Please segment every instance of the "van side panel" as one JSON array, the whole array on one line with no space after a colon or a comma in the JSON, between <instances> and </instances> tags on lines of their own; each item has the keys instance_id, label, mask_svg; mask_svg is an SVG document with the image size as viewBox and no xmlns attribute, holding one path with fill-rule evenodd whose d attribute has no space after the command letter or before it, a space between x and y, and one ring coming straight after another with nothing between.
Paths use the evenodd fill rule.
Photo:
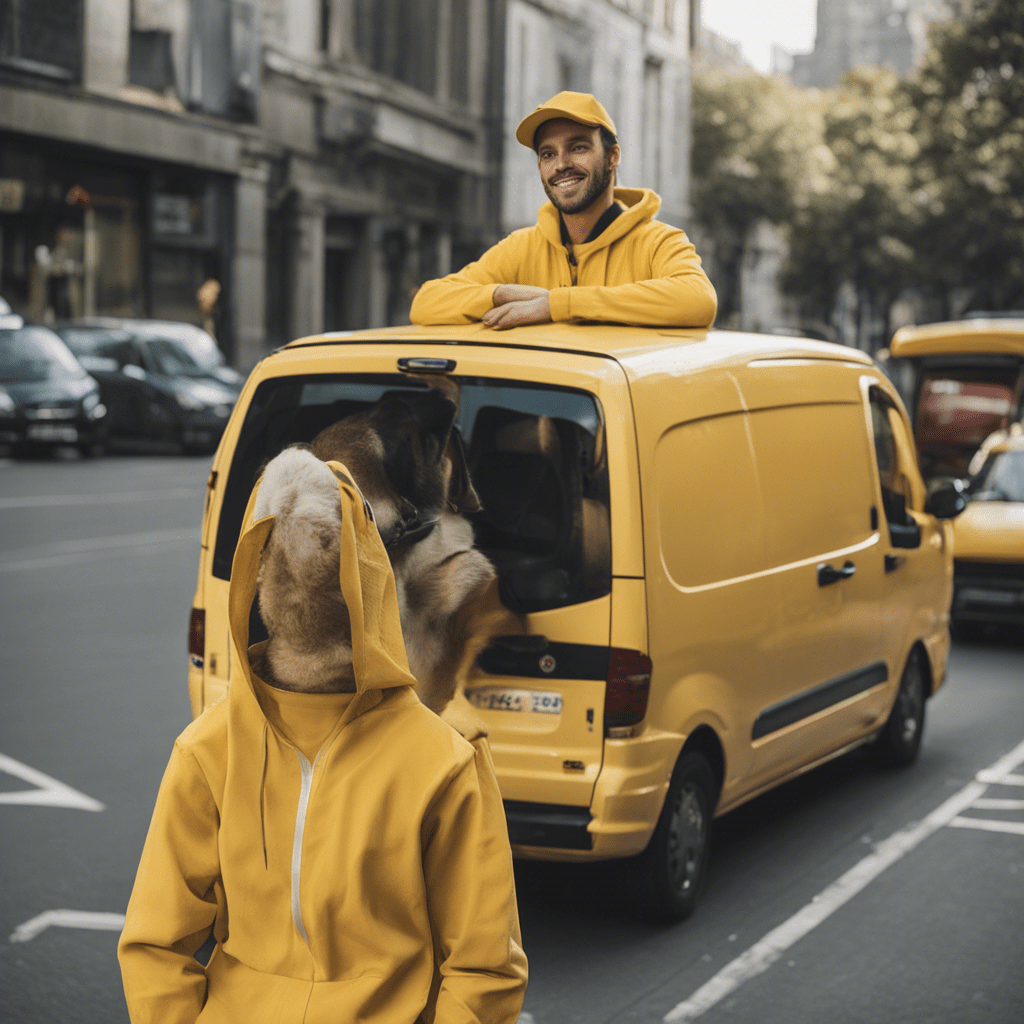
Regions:
<instances>
[{"instance_id":1,"label":"van side panel","mask_svg":"<svg viewBox=\"0 0 1024 1024\"><path fill-rule=\"evenodd\" d=\"M756 710L748 694L762 670L764 650L774 618L772 586L757 574L764 568L764 542L756 468L737 383L728 371L712 371L695 377L666 373L631 382L636 408L647 544L647 596L651 659L653 668L647 727L684 737L697 724L710 724L723 744L726 766L725 793L735 786L745 773L750 748L744 737ZM661 767L666 784L675 759Z\"/></svg>"}]
</instances>

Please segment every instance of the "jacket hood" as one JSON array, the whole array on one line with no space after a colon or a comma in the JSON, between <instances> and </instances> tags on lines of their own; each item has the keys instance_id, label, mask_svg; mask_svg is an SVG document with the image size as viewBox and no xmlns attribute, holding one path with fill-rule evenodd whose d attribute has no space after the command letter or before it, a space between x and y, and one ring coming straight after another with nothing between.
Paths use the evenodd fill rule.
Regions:
<instances>
[{"instance_id":1,"label":"jacket hood","mask_svg":"<svg viewBox=\"0 0 1024 1024\"><path fill-rule=\"evenodd\" d=\"M660 208L661 200L655 192L649 189L614 188L613 198L623 207L623 213L614 219L598 238L590 242L574 246L574 251L579 255L607 246L621 238L638 225L654 218ZM560 213L554 205L548 201L538 212L538 226L546 240L556 248L563 249L560 227Z\"/></svg>"},{"instance_id":2,"label":"jacket hood","mask_svg":"<svg viewBox=\"0 0 1024 1024\"><path fill-rule=\"evenodd\" d=\"M358 696L346 713L346 720L376 704L383 689L416 685L409 669L399 616L396 585L389 560L367 504L346 467L338 462L327 462L337 481L340 506L339 544L340 548L339 582L350 620L353 666ZM243 529L234 557L229 588L229 618L232 639L247 686L243 688L255 699L249 656L249 618L263 552L270 537L275 517L271 515L252 521L260 481L256 482L243 521Z\"/></svg>"}]
</instances>

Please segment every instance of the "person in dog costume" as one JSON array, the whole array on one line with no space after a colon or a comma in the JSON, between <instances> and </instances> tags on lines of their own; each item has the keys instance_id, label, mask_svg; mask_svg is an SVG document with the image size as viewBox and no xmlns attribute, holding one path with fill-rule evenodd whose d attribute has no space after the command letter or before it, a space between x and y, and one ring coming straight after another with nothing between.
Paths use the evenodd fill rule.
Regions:
<instances>
[{"instance_id":1,"label":"person in dog costume","mask_svg":"<svg viewBox=\"0 0 1024 1024\"><path fill-rule=\"evenodd\" d=\"M411 322L424 325L462 324L479 321L494 329L549 322L588 320L646 326L708 327L714 322L718 298L686 233L655 219L662 200L650 189L614 188L615 173L620 157L616 128L604 107L590 93L560 92L523 119L515 132L518 142L536 151L541 183L550 201L539 210L537 225L514 232L457 273L423 284L412 301Z\"/></svg>"},{"instance_id":2,"label":"person in dog costume","mask_svg":"<svg viewBox=\"0 0 1024 1024\"><path fill-rule=\"evenodd\" d=\"M234 559L229 596L230 631L242 672L226 696L188 727L176 741L158 795L118 948L125 993L132 1024L221 1024L291 1022L307 1024L514 1024L521 1009L528 968L521 945L512 864L501 800L485 744L471 745L417 699L402 639L393 573L370 511L344 466L331 461L340 500L340 585L350 620L356 693L302 693L276 689L260 678L261 645L248 646L248 625L261 557L275 518L260 514L256 486ZM193 955L212 929L217 944L205 969Z\"/></svg>"}]
</instances>

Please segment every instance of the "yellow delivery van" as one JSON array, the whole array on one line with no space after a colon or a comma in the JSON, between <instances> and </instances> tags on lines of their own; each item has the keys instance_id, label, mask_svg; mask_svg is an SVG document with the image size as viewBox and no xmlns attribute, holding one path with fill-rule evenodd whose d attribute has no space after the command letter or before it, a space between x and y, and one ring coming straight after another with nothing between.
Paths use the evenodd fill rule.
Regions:
<instances>
[{"instance_id":1,"label":"yellow delivery van","mask_svg":"<svg viewBox=\"0 0 1024 1024\"><path fill-rule=\"evenodd\" d=\"M494 638L456 701L487 727L515 855L554 861L624 859L642 905L654 915L677 920L693 910L705 875L712 818L858 745L872 741L891 762L908 764L920 746L927 701L945 679L952 575L951 523L964 501L952 483L926 498L906 411L893 385L862 352L828 343L730 332L555 324L495 332L477 324L460 327L407 327L302 338L266 358L252 372L223 437L210 473L190 637L189 693L196 716L223 695L238 670L228 631L227 598L232 559L249 493L262 466L279 451L393 391L425 389L424 373L446 374L460 389L459 427L483 510L474 517L477 543L497 567L506 603L525 614L526 634Z\"/></svg>"}]
</instances>

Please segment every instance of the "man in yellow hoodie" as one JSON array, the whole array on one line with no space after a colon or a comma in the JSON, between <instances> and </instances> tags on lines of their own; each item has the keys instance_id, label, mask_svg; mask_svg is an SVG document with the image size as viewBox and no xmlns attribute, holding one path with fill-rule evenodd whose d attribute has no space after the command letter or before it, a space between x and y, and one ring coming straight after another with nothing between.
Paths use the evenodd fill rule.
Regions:
<instances>
[{"instance_id":1,"label":"man in yellow hoodie","mask_svg":"<svg viewBox=\"0 0 1024 1024\"><path fill-rule=\"evenodd\" d=\"M230 629L241 674L226 696L188 727L176 742L161 786L118 948L132 1024L285 1024L514 1024L520 1012L528 972L520 941L511 858L501 801L486 745L472 746L417 699L402 639L394 577L371 513L344 466L309 458L326 477L298 500L331 502L332 522L340 522L340 588L351 627L354 693L295 692L271 686L262 677L264 644L248 647L248 623L261 557L275 521L275 507L254 490L233 564L229 596ZM212 928L217 944L205 969L193 956Z\"/></svg>"},{"instance_id":2,"label":"man in yellow hoodie","mask_svg":"<svg viewBox=\"0 0 1024 1024\"><path fill-rule=\"evenodd\" d=\"M536 151L541 183L550 201L540 209L536 226L515 231L462 270L421 286L414 299L410 315L413 323L429 325L481 322L494 330L553 321L590 320L648 326L708 327L714 322L718 298L686 233L654 219L662 201L652 190L615 188L614 181L620 158L616 129L606 110L592 95L565 91L535 109L517 126L516 140Z\"/></svg>"}]
</instances>

